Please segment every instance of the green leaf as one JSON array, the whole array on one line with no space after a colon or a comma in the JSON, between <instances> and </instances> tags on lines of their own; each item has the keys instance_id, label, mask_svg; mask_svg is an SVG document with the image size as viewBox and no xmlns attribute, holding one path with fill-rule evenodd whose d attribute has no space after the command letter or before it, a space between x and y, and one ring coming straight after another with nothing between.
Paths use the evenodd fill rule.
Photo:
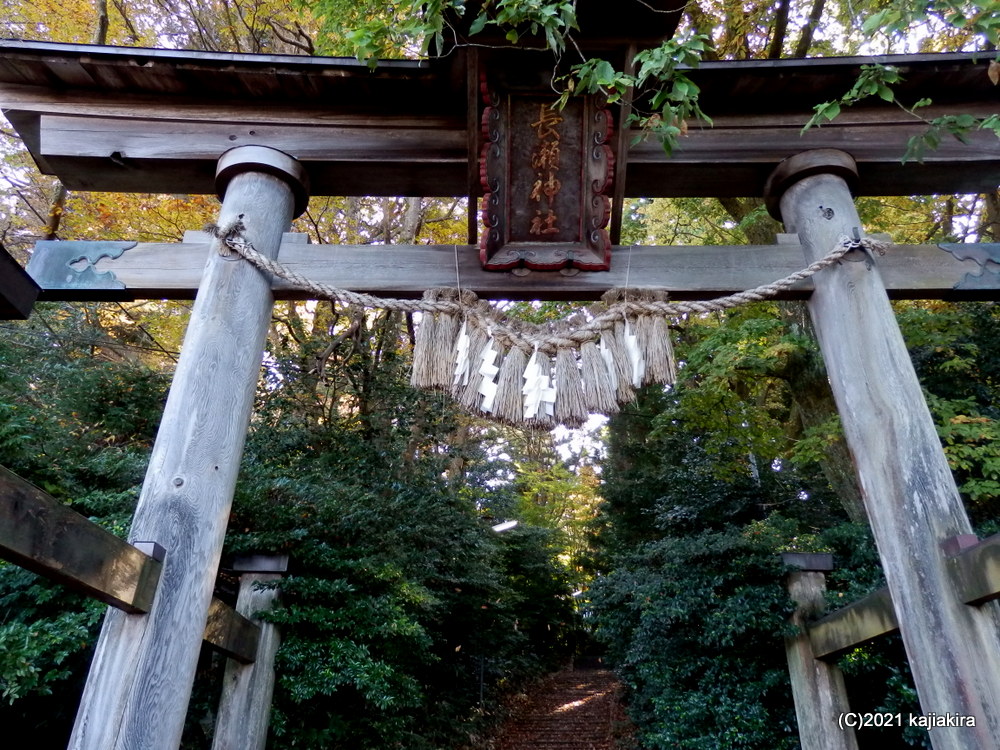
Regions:
<instances>
[{"instance_id":1,"label":"green leaf","mask_svg":"<svg viewBox=\"0 0 1000 750\"><path fill-rule=\"evenodd\" d=\"M488 19L485 13L480 13L473 21L468 32L471 34L477 34L483 31Z\"/></svg>"}]
</instances>

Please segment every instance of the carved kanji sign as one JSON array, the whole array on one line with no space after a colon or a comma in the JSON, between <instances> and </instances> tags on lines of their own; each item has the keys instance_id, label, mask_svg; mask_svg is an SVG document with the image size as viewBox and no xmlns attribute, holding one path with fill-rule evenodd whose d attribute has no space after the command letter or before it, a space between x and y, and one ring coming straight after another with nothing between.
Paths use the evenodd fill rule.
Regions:
<instances>
[{"instance_id":1,"label":"carved kanji sign","mask_svg":"<svg viewBox=\"0 0 1000 750\"><path fill-rule=\"evenodd\" d=\"M485 140L480 166L484 195L482 206L483 231L480 242L480 257L486 270L506 270L521 266L544 271L571 267L583 270L609 270L611 247L607 226L610 215L610 190L613 174L613 155L608 143L612 129L610 113L592 97L575 97L562 110L554 106L554 96L534 93L497 93L484 84L483 92L486 103L482 123Z\"/></svg>"}]
</instances>

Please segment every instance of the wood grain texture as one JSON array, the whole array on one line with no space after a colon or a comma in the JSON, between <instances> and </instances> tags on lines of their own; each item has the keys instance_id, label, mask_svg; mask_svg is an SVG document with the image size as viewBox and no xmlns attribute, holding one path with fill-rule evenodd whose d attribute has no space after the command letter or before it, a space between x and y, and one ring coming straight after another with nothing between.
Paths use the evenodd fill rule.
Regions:
<instances>
[{"instance_id":1,"label":"wood grain texture","mask_svg":"<svg viewBox=\"0 0 1000 750\"><path fill-rule=\"evenodd\" d=\"M813 652L806 623L825 607L825 575L815 571L796 571L789 574L788 587L790 596L797 605L790 622L797 628L797 635L785 637L785 647L801 746L802 750L858 750L854 730L849 727L840 732L837 728L837 717L850 709L842 671L835 665L821 662Z\"/></svg>"},{"instance_id":2,"label":"wood grain texture","mask_svg":"<svg viewBox=\"0 0 1000 750\"><path fill-rule=\"evenodd\" d=\"M875 262L843 263L818 275L809 305L874 534L923 711L976 717L976 728L938 728L931 734L934 750L989 750L1000 735L1000 648L996 605L971 608L962 602L950 580L940 543L970 530L970 526ZM825 255L841 235L862 226L845 181L832 175L815 175L796 183L781 198L781 212L789 231L797 231L808 261Z\"/></svg>"},{"instance_id":3,"label":"wood grain texture","mask_svg":"<svg viewBox=\"0 0 1000 750\"><path fill-rule=\"evenodd\" d=\"M276 626L256 619L258 613L269 610L278 596L278 588L259 586L280 579L280 575L263 573L241 574L237 611L256 622L260 630L256 659L252 664L241 664L232 660L227 664L211 750L265 750L275 677L274 660L280 641L280 635Z\"/></svg>"},{"instance_id":4,"label":"wood grain texture","mask_svg":"<svg viewBox=\"0 0 1000 750\"><path fill-rule=\"evenodd\" d=\"M208 193L213 189L203 162L213 164L223 151L236 145L268 145L309 162L314 194L362 194L467 195L469 137L466 124L457 118L433 117L427 123L393 117L381 123L371 114L353 118L299 110L298 117L263 114L256 120L253 112L219 111L219 106L175 109L146 116L118 101L101 108L89 103L94 114L80 115L75 107L60 105L73 115L43 112L32 116L30 127L38 133L36 159L58 171L64 182L77 189L151 190ZM690 129L669 158L656 140L641 141L629 149L623 191L631 196L758 196L771 169L783 159L803 149L836 148L850 152L860 165L859 195L892 195L981 191L995 182L996 168L1000 161L1000 141L988 131L971 132L964 142L947 138L921 162L901 163L908 139L925 131L923 124L887 118L882 112L868 110L872 118L840 121L801 134L808 113L770 119L757 115L744 122L730 115L724 124ZM133 184L128 177L139 170L146 181ZM941 108L945 114L967 111L961 107ZM971 109L983 109L983 105L973 102Z\"/></svg>"},{"instance_id":5,"label":"wood grain texture","mask_svg":"<svg viewBox=\"0 0 1000 750\"><path fill-rule=\"evenodd\" d=\"M69 745L76 750L175 750L179 745L219 561L273 302L267 280L247 264L214 255L208 258L130 532L132 538L155 541L167 549L160 589L148 616L133 616L112 612L106 617ZM245 173L232 180L219 218L223 225L243 213L248 235L260 252L274 257L292 214L292 193L284 182L268 175Z\"/></svg>"},{"instance_id":6,"label":"wood grain texture","mask_svg":"<svg viewBox=\"0 0 1000 750\"><path fill-rule=\"evenodd\" d=\"M239 145L261 145L275 148L304 161L342 161L365 162L401 161L414 164L442 161L448 163L465 162L467 144L463 123L401 126L327 125L302 121L285 124L258 124L244 120L216 123L176 117L170 119L104 118L74 116L42 115L41 120L41 153L46 156L105 157L117 152L122 160L141 159L217 160L222 153Z\"/></svg>"},{"instance_id":7,"label":"wood grain texture","mask_svg":"<svg viewBox=\"0 0 1000 750\"><path fill-rule=\"evenodd\" d=\"M303 236L286 235L279 257L288 267L322 284L385 296L419 298L427 288L461 286L486 299L528 299L595 300L611 287L646 286L667 290L673 299L707 299L770 283L804 267L799 244L744 246L642 246L613 248L612 270L567 276L552 272L533 272L524 276L482 270L476 247L464 245L310 245L301 241ZM38 244L28 270L41 287L41 300L126 300L150 298L191 298L197 289L209 250L209 236L190 232L182 244L140 243L117 258L100 259L93 270L113 273L124 289L86 289L66 282L62 267L73 257L73 241ZM888 292L893 298L954 299L997 299L1000 294L1000 275L971 260L961 260L935 245L895 246L879 261ZM293 299L307 297L279 278L271 286L277 299ZM805 299L811 294L813 284L806 280L780 296L786 299ZM60 272L43 272L47 253L65 253L65 262L48 265ZM963 288L967 276L976 280L975 288Z\"/></svg>"}]
</instances>

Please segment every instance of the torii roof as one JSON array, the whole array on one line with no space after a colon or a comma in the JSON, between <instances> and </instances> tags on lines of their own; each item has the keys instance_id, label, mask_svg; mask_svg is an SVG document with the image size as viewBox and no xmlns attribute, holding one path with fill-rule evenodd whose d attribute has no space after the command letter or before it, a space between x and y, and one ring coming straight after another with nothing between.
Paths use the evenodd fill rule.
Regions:
<instances>
[{"instance_id":1,"label":"torii roof","mask_svg":"<svg viewBox=\"0 0 1000 750\"><path fill-rule=\"evenodd\" d=\"M136 192L213 193L215 163L225 149L255 143L275 147L305 162L314 194L454 196L479 195L478 160L481 141L476 80L468 70L484 63L465 49L436 61L387 61L372 70L354 59L199 52L0 40L0 104L44 173L55 174L71 189ZM896 66L905 80L895 90L904 104L930 97L934 105L920 110L923 117L964 113L985 116L1000 112L1000 89L989 80L987 54L952 53L858 58L707 62L689 75L702 89L701 106L715 124L693 123L670 159L654 140L626 145L625 196L760 196L768 174L781 159L810 148L838 148L853 154L860 168L860 194L885 195L978 192L995 189L1000 181L1000 141L990 132L974 131L965 144L948 137L920 163L900 164L909 137L924 131L925 122L875 97L845 111L834 123L799 134L816 103L841 97L853 83L862 65L877 62Z\"/></svg>"}]
</instances>

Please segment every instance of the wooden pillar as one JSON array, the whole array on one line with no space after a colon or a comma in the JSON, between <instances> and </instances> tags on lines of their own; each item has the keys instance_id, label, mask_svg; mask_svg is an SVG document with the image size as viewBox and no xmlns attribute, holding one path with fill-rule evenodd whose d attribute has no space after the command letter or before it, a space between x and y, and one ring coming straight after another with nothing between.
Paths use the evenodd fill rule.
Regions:
<instances>
[{"instance_id":1,"label":"wooden pillar","mask_svg":"<svg viewBox=\"0 0 1000 750\"><path fill-rule=\"evenodd\" d=\"M809 307L856 469L924 715L935 714L975 722L975 727L938 726L929 733L934 750L994 750L1000 733L1000 642L996 604L973 607L963 604L947 573L945 541L972 531L874 260L861 250L834 267L818 273ZM768 205L778 208L788 231L797 232L808 262L827 255L842 235L851 236L860 223L847 181L857 177L853 158L838 150L802 152L782 163L769 178Z\"/></svg>"},{"instance_id":2,"label":"wooden pillar","mask_svg":"<svg viewBox=\"0 0 1000 750\"><path fill-rule=\"evenodd\" d=\"M786 653L801 746L802 750L858 750L854 729L846 725L841 728L838 718L850 710L842 672L837 666L817 659L810 643L807 624L825 611L825 571L832 570L832 555L783 553L782 561L799 569L789 573L788 584L789 594L797 606L790 622L797 627L797 634L785 638Z\"/></svg>"},{"instance_id":3,"label":"wooden pillar","mask_svg":"<svg viewBox=\"0 0 1000 750\"><path fill-rule=\"evenodd\" d=\"M130 615L113 609L106 616L69 745L76 750L175 750L179 747L257 383L273 302L269 279L236 255L227 258L211 253L200 286L130 532L130 539L156 542L166 550L159 587L148 615ZM217 173L220 190L225 195L218 224L225 225L241 215L249 239L261 253L274 257L296 211L305 209L305 173L295 160L280 152L264 147L240 147L222 155Z\"/></svg>"},{"instance_id":4,"label":"wooden pillar","mask_svg":"<svg viewBox=\"0 0 1000 750\"><path fill-rule=\"evenodd\" d=\"M288 556L272 557L255 557L237 561L233 569L241 572L237 611L257 624L261 628L255 661L247 665L230 658L227 663L213 741L212 750L265 750L274 684L274 662L280 639L277 626L258 620L256 615L271 608L279 593L277 588L260 588L258 584L280 580L282 574L287 568Z\"/></svg>"}]
</instances>

